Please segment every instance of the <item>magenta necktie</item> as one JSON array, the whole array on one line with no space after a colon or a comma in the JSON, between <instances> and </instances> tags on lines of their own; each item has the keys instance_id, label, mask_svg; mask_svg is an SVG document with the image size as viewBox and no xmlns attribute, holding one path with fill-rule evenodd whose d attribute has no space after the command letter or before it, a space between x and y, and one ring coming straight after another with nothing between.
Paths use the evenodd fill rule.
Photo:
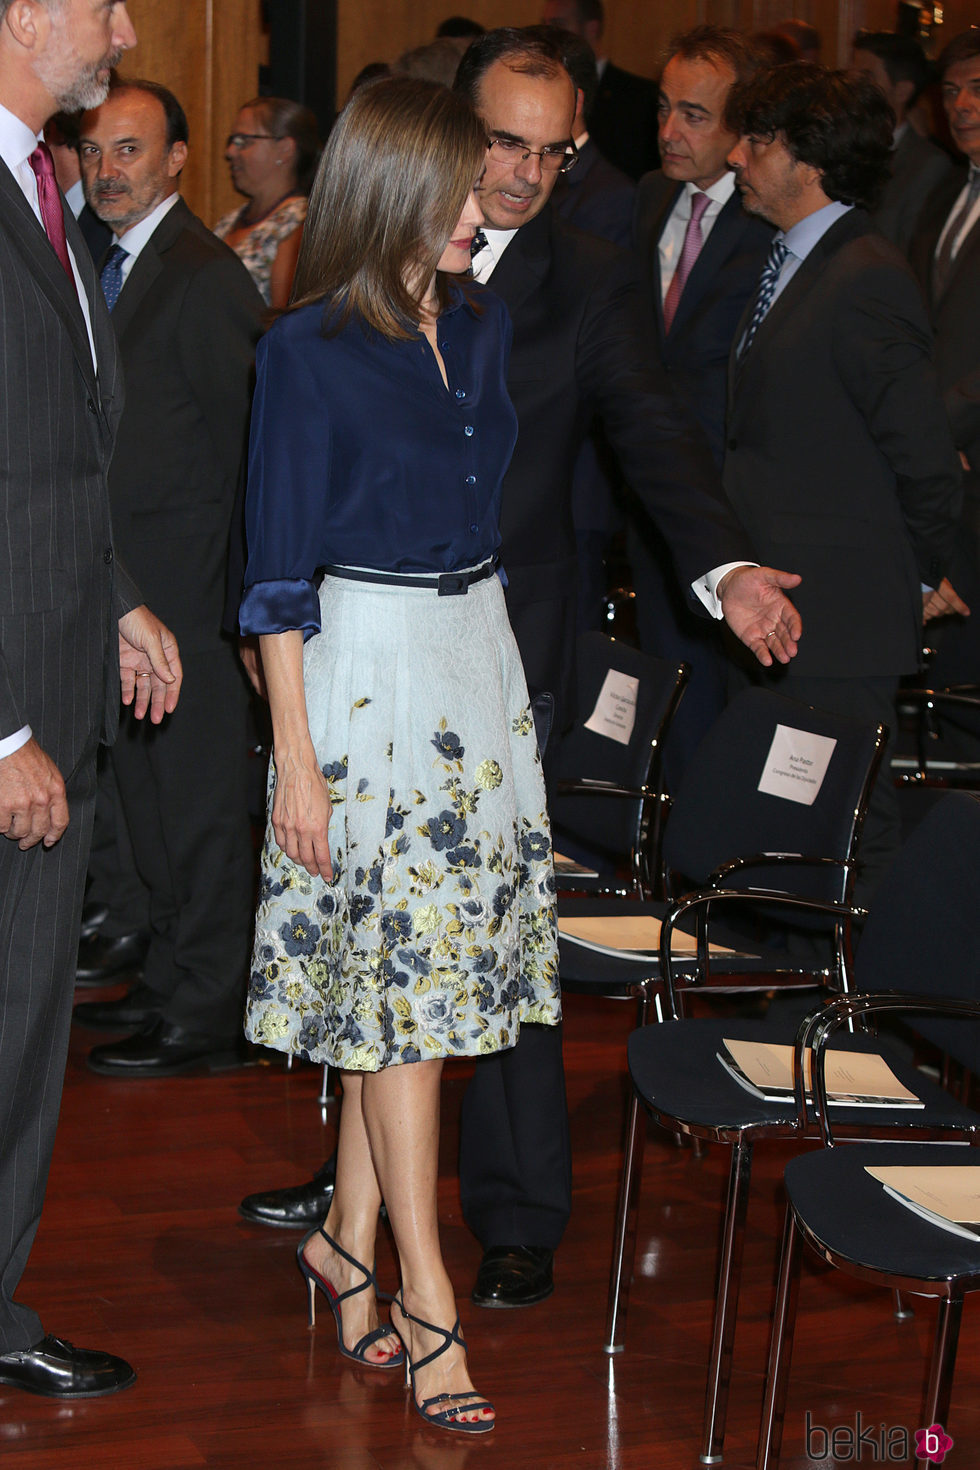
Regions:
<instances>
[{"instance_id":1,"label":"magenta necktie","mask_svg":"<svg viewBox=\"0 0 980 1470\"><path fill-rule=\"evenodd\" d=\"M60 194L56 180L53 161L49 148L44 141L40 141L28 161L37 179L39 205L42 222L48 238L74 289L75 280L68 252Z\"/></svg>"},{"instance_id":2,"label":"magenta necktie","mask_svg":"<svg viewBox=\"0 0 980 1470\"><path fill-rule=\"evenodd\" d=\"M691 216L687 226L679 261L664 302L664 320L666 332L670 332L673 320L685 285L704 243L701 227L701 219L710 201L709 195L695 190L691 200Z\"/></svg>"}]
</instances>

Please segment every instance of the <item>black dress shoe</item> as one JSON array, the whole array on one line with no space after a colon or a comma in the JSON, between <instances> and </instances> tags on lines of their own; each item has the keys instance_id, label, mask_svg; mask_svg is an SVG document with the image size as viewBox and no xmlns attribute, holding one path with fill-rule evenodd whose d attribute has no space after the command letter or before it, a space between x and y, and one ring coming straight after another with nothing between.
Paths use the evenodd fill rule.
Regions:
<instances>
[{"instance_id":1,"label":"black dress shoe","mask_svg":"<svg viewBox=\"0 0 980 1470\"><path fill-rule=\"evenodd\" d=\"M492 1247L485 1252L477 1276L471 1299L478 1306L492 1308L517 1308L532 1305L550 1296L554 1290L553 1271L553 1250L546 1248L519 1246L515 1247Z\"/></svg>"},{"instance_id":2,"label":"black dress shoe","mask_svg":"<svg viewBox=\"0 0 980 1470\"><path fill-rule=\"evenodd\" d=\"M243 1199L239 1206L239 1213L250 1222L282 1228L308 1229L323 1222L329 1209L334 1192L336 1157L334 1153L311 1180L301 1185L272 1191L252 1194Z\"/></svg>"},{"instance_id":3,"label":"black dress shoe","mask_svg":"<svg viewBox=\"0 0 980 1470\"><path fill-rule=\"evenodd\" d=\"M76 970L76 984L83 986L103 985L116 976L140 971L146 954L149 940L147 934L142 932L111 938L98 933L80 940Z\"/></svg>"},{"instance_id":4,"label":"black dress shoe","mask_svg":"<svg viewBox=\"0 0 980 1470\"><path fill-rule=\"evenodd\" d=\"M165 1077L200 1069L215 1071L243 1064L246 1059L244 1041L237 1037L217 1037L189 1031L157 1016L139 1032L122 1040L95 1047L88 1056L88 1066L100 1075L123 1078Z\"/></svg>"},{"instance_id":5,"label":"black dress shoe","mask_svg":"<svg viewBox=\"0 0 980 1470\"><path fill-rule=\"evenodd\" d=\"M73 1008L73 1020L84 1026L102 1030L118 1030L129 1032L142 1029L147 1023L159 1017L159 1006L155 1004L152 992L142 986L136 986L120 999L105 1001L84 1001Z\"/></svg>"},{"instance_id":6,"label":"black dress shoe","mask_svg":"<svg viewBox=\"0 0 980 1470\"><path fill-rule=\"evenodd\" d=\"M82 911L79 934L80 939L87 939L99 932L109 916L109 908L106 903L85 903Z\"/></svg>"},{"instance_id":7,"label":"black dress shoe","mask_svg":"<svg viewBox=\"0 0 980 1470\"><path fill-rule=\"evenodd\" d=\"M114 1393L131 1385L136 1379L136 1372L124 1359L103 1352L75 1348L71 1343L49 1335L33 1348L0 1356L0 1383L19 1388L43 1396L65 1399L93 1398Z\"/></svg>"}]
</instances>

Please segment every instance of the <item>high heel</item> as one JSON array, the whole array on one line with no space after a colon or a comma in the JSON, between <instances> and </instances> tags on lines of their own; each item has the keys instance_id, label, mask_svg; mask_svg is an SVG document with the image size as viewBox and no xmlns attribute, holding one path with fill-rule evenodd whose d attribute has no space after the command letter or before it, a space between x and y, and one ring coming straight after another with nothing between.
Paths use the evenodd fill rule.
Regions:
<instances>
[{"instance_id":1,"label":"high heel","mask_svg":"<svg viewBox=\"0 0 980 1470\"><path fill-rule=\"evenodd\" d=\"M339 1350L346 1357L371 1367L386 1369L398 1367L408 1360L401 1346L385 1360L369 1359L366 1355L368 1349L376 1342L396 1334L392 1326L380 1326L367 1333L350 1349L343 1342L341 1303L371 1287L380 1300L393 1301L390 1295L378 1292L375 1274L349 1254L321 1227L316 1227L305 1235L297 1248L297 1259L300 1270L307 1284L309 1296L309 1327L315 1326L315 1295L318 1288L323 1292L332 1311L336 1324ZM364 1282L338 1293L331 1283L311 1266L303 1254L305 1245L316 1234L321 1234L334 1252L364 1275Z\"/></svg>"},{"instance_id":2,"label":"high heel","mask_svg":"<svg viewBox=\"0 0 980 1470\"><path fill-rule=\"evenodd\" d=\"M486 1433L494 1429L495 1419L469 1420L460 1421L455 1416L462 1412L494 1411L494 1404L478 1397L475 1390L458 1393L441 1393L419 1402L415 1395L415 1374L444 1354L455 1343L466 1352L466 1344L460 1333L460 1320L458 1314L451 1331L430 1323L407 1312L400 1296L394 1296L393 1301L406 1321L445 1339L440 1346L414 1363L410 1356L408 1342L396 1328L403 1344L406 1374L406 1386L411 1388L412 1400L420 1417L428 1424L449 1430L467 1433ZM445 1404L444 1408L428 1412L435 1404Z\"/></svg>"}]
</instances>

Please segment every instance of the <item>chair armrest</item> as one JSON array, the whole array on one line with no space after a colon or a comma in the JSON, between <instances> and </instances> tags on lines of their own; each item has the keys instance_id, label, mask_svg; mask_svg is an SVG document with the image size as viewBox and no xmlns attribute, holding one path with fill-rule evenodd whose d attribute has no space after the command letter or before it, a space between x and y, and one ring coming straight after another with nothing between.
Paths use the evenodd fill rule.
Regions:
<instances>
[{"instance_id":1,"label":"chair armrest","mask_svg":"<svg viewBox=\"0 0 980 1470\"><path fill-rule=\"evenodd\" d=\"M812 1047L812 1110L820 1128L822 1144L826 1147L834 1146L829 1116L825 1072L825 1052L830 1036L844 1025L874 1013L912 1012L938 1014L980 1020L980 1001L953 997L931 997L896 991L841 995L834 998L804 1019L797 1034L795 1046L794 1067L798 1107L802 1106L804 1085L803 1058L806 1050Z\"/></svg>"},{"instance_id":2,"label":"chair armrest","mask_svg":"<svg viewBox=\"0 0 980 1470\"><path fill-rule=\"evenodd\" d=\"M626 787L614 782L588 778L570 778L557 781L557 791L558 795L583 794L595 794L605 796L625 797L634 799L653 798L658 795L655 789L647 786L637 787Z\"/></svg>"},{"instance_id":3,"label":"chair armrest","mask_svg":"<svg viewBox=\"0 0 980 1470\"><path fill-rule=\"evenodd\" d=\"M769 853L763 852L731 860L719 866L709 875L708 884L724 884L732 874L742 872L753 867L800 866L817 868L826 867L841 869L845 874L855 871L855 860L813 855L782 853L777 852Z\"/></svg>"},{"instance_id":4,"label":"chair armrest","mask_svg":"<svg viewBox=\"0 0 980 1470\"><path fill-rule=\"evenodd\" d=\"M677 1001L677 991L672 968L671 941L673 930L687 914L704 909L704 919L697 924L697 961L702 983L706 983L710 975L709 959L708 922L712 906L729 903L759 902L809 913L821 913L842 921L851 921L868 917L866 909L832 900L813 899L762 888L739 889L704 889L684 895L673 904L662 921L660 937L660 967L672 1019L681 1019ZM849 945L842 953L843 969L841 980L844 989L848 990L851 982Z\"/></svg>"}]
</instances>

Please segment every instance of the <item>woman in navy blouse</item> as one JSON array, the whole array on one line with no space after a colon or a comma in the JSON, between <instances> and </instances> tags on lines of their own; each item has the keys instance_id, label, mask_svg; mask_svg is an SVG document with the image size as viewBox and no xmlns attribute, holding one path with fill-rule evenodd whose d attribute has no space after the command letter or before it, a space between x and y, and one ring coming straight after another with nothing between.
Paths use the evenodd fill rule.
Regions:
<instances>
[{"instance_id":1,"label":"woman in navy blouse","mask_svg":"<svg viewBox=\"0 0 980 1470\"><path fill-rule=\"evenodd\" d=\"M331 134L310 201L292 308L260 343L250 451L247 517L249 556L240 619L243 633L259 635L274 732L270 798L246 1025L251 1040L341 1068L344 1090L334 1197L326 1222L298 1248L312 1317L317 1289L334 1311L341 1352L381 1369L409 1361L415 1406L429 1424L470 1433L491 1430L495 1411L472 1387L452 1286L440 1255L436 1206L440 1077L445 1057L491 1053L514 1044L522 1022L557 1024L559 1013L551 853L542 779L524 679L496 573L500 487L517 435L504 383L511 326L500 300L464 278L482 216L474 189L485 159L486 135L466 102L434 84L390 78L355 93ZM390 1326L380 1325L373 1268L378 1209L384 1197L402 1272Z\"/></svg>"}]
</instances>

